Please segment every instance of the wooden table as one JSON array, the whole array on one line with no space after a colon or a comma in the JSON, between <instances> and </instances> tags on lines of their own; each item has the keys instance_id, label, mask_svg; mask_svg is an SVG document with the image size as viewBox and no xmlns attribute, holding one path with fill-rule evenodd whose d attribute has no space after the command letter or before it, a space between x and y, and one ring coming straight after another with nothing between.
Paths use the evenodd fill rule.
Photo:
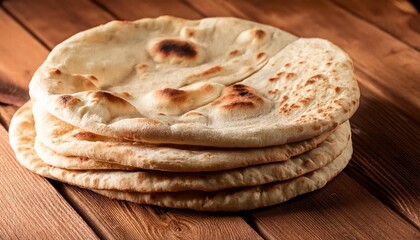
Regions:
<instances>
[{"instance_id":1,"label":"wooden table","mask_svg":"<svg viewBox=\"0 0 420 240\"><path fill-rule=\"evenodd\" d=\"M420 53L420 15L409 3L402 1L350 0L308 1L167 1L59 0L10 0L0 2L0 122L0 154L2 163L0 167L0 239L122 239L135 238L144 239L177 238L200 239L343 239L420 239ZM28 99L28 84L33 73L54 46L68 37L78 32L114 19L132 20L147 17L155 17L166 14L194 19L210 16L234 16L273 25L302 37L319 37L329 39L349 53L354 60L356 77L360 83L362 95L360 108L351 120L354 143L354 154L352 162L341 174L323 189L294 199L278 206L234 214L213 214L159 208L108 199L86 190L42 178L19 166L8 144L7 128L13 113Z\"/></svg>"}]
</instances>

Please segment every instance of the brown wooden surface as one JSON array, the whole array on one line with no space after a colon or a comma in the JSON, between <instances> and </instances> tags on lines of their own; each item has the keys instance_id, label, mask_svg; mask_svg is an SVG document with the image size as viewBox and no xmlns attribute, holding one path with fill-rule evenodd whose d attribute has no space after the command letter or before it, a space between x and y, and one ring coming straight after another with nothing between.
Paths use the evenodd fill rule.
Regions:
<instances>
[{"instance_id":1,"label":"brown wooden surface","mask_svg":"<svg viewBox=\"0 0 420 240\"><path fill-rule=\"evenodd\" d=\"M358 17L362 18L383 30L398 39L406 43L416 49L420 51L420 17L416 9L405 1L393 0L366 0L362 1L356 0L335 0L336 3L349 11Z\"/></svg>"},{"instance_id":2,"label":"brown wooden surface","mask_svg":"<svg viewBox=\"0 0 420 240\"><path fill-rule=\"evenodd\" d=\"M30 239L37 235L39 239L95 239L97 238L93 231L49 183L47 180L26 170L18 164L10 147L8 141L8 134L4 128L0 125L0 160L1 158L0 170L0 239Z\"/></svg>"},{"instance_id":3,"label":"brown wooden surface","mask_svg":"<svg viewBox=\"0 0 420 240\"><path fill-rule=\"evenodd\" d=\"M41 216L31 213L26 223L37 222L46 224L41 229L54 231L58 225L64 229L61 234L72 231L79 224L105 239L137 238L162 239L166 238L211 239L220 239L234 236L238 239L256 239L260 237L272 239L333 239L349 238L410 239L419 238L420 183L419 179L420 92L420 59L416 42L419 38L416 21L419 15L411 12L409 17L389 4L375 5L370 1L365 5L356 1L346 2L340 0L328 1L294 1L290 2L266 1L145 1L75 0L53 1L8 0L2 3L0 14L0 123L7 128L12 114L28 97L27 90L31 75L45 58L49 50L61 41L77 32L117 18L131 20L139 18L171 15L194 19L209 16L235 16L261 22L280 27L299 36L327 38L346 50L354 59L356 76L361 84L362 96L360 109L352 119L352 126L355 152L353 160L345 172L322 190L297 198L279 206L237 214L212 214L156 208L107 199L96 194L60 183L52 182L57 191L55 197L62 201L49 207L62 209L55 222L50 224L40 221ZM54 190L48 181L42 180L38 194L45 194L47 199L55 199L47 191ZM43 200L37 200L37 204L30 206L30 202L20 199L17 204L24 209L32 207L43 210ZM21 195L29 193L27 189L14 182L16 178L6 175L9 185L16 185ZM9 226L0 220L0 239L15 234L16 227L4 235L2 229ZM397 20L391 23L376 16L389 12ZM15 161L11 168L23 172L22 179L36 176L22 170ZM68 216L76 216L80 221L73 224L63 224ZM0 190L9 200L15 195L3 190L3 182L0 176ZM35 229L31 228L23 237L36 236ZM11 204L0 199L0 209ZM7 134L0 131L0 139L6 139ZM78 238L82 235L75 235L68 238ZM0 147L0 154L7 151Z\"/></svg>"}]
</instances>

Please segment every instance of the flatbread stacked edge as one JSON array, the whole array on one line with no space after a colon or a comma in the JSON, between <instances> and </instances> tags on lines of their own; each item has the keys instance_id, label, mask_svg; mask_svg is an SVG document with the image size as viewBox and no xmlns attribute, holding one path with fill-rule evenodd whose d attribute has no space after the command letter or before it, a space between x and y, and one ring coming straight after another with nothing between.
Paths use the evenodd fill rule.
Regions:
<instances>
[{"instance_id":1,"label":"flatbread stacked edge","mask_svg":"<svg viewBox=\"0 0 420 240\"><path fill-rule=\"evenodd\" d=\"M10 129L11 144L21 164L40 175L88 189L113 198L160 206L208 211L239 211L274 205L301 194L321 188L346 166L352 155L351 132L348 120L358 108L360 92L353 76L352 61L346 53L326 40L298 38L277 28L234 18L211 18L193 21L165 16L154 19L145 19L132 22L112 22L77 34L56 47L35 74L30 85L31 101L24 105L14 116Z\"/></svg>"}]
</instances>

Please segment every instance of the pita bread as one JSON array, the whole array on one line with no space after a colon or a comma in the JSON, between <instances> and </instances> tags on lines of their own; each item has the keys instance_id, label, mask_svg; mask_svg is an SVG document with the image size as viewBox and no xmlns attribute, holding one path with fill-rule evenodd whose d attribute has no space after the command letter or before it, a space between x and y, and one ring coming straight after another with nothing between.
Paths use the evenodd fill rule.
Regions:
<instances>
[{"instance_id":1,"label":"pita bread","mask_svg":"<svg viewBox=\"0 0 420 240\"><path fill-rule=\"evenodd\" d=\"M222 147L261 147L277 145L308 139L333 129L350 118L357 108L359 100L359 88L353 76L352 60L339 48L326 40L297 38L290 34L273 27L234 18L210 18L194 21L170 17L161 17L156 19L144 19L132 22L115 21L77 34L56 47L35 74L30 84L30 94L32 99L47 107L48 112L65 121L84 130L102 135L143 142Z\"/></svg>"},{"instance_id":2,"label":"pita bread","mask_svg":"<svg viewBox=\"0 0 420 240\"><path fill-rule=\"evenodd\" d=\"M337 159L325 166L303 176L292 179L288 181L277 182L269 184L235 189L231 189L215 192L203 192L197 191L170 193L141 193L106 190L92 190L100 194L111 198L143 204L147 204L165 207L188 209L192 209L200 211L237 211L248 210L275 205L286 201L296 196L322 188L345 168L351 158L352 150L352 146L350 143L345 151Z\"/></svg>"},{"instance_id":3,"label":"pita bread","mask_svg":"<svg viewBox=\"0 0 420 240\"><path fill-rule=\"evenodd\" d=\"M205 147L200 147L173 145L156 145L126 141L120 139L101 136L79 129L56 118L44 110L34 102L34 113L38 140L57 153L64 156L80 156L122 165L145 169L178 172L209 171L214 171L231 169L253 165L274 162L285 161L295 156L312 149L325 140L331 133L329 132L308 140L284 145L261 148L239 149L228 149Z\"/></svg>"},{"instance_id":4,"label":"pita bread","mask_svg":"<svg viewBox=\"0 0 420 240\"><path fill-rule=\"evenodd\" d=\"M95 160L86 157L64 156L58 154L44 145L40 142L35 140L34 148L38 156L47 164L56 167L65 169L78 170L137 170L133 167L120 165L106 162L95 159Z\"/></svg>"},{"instance_id":5,"label":"pita bread","mask_svg":"<svg viewBox=\"0 0 420 240\"><path fill-rule=\"evenodd\" d=\"M34 121L29 103L16 113L10 128L10 134L12 146L16 152L19 161L27 168L41 175L85 188L100 189L110 189L128 191L151 192L172 192L192 190L213 191L236 187L253 186L277 181L290 179L310 172L326 165L339 156L350 143L350 129L348 123L341 126L317 148L285 162L260 165L220 172L198 173L169 173L153 171L138 171L134 172L114 171L72 171L48 165L38 156L34 148L35 138ZM49 154L41 154L44 160L49 157L56 157L50 150Z\"/></svg>"}]
</instances>

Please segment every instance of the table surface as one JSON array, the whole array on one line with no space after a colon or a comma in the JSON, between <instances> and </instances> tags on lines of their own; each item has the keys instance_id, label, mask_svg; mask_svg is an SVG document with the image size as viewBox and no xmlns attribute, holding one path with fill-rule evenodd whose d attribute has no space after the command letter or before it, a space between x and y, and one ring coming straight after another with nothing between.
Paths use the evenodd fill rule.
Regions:
<instances>
[{"instance_id":1,"label":"table surface","mask_svg":"<svg viewBox=\"0 0 420 240\"><path fill-rule=\"evenodd\" d=\"M305 1L197 1L189 0L167 1L60 0L10 0L0 2L0 124L0 220L0 239L30 239L36 238L73 239L125 239L129 238L152 239L166 238L219 239L235 238L240 239L365 239L419 239L420 221L420 57L420 16L413 6L402 0L362 1L355 0ZM146 206L108 199L86 190L42 178L26 170L18 164L8 143L7 127L13 114L28 98L28 84L32 75L54 46L75 33L115 19L132 20L147 17L156 17L161 15L172 15L186 18L197 19L210 16L233 16L273 25L302 37L317 37L329 39L349 53L354 60L356 77L360 84L362 96L360 108L351 120L354 145L353 159L347 168L323 189L298 197L280 205L263 209L232 214L203 213Z\"/></svg>"}]
</instances>

